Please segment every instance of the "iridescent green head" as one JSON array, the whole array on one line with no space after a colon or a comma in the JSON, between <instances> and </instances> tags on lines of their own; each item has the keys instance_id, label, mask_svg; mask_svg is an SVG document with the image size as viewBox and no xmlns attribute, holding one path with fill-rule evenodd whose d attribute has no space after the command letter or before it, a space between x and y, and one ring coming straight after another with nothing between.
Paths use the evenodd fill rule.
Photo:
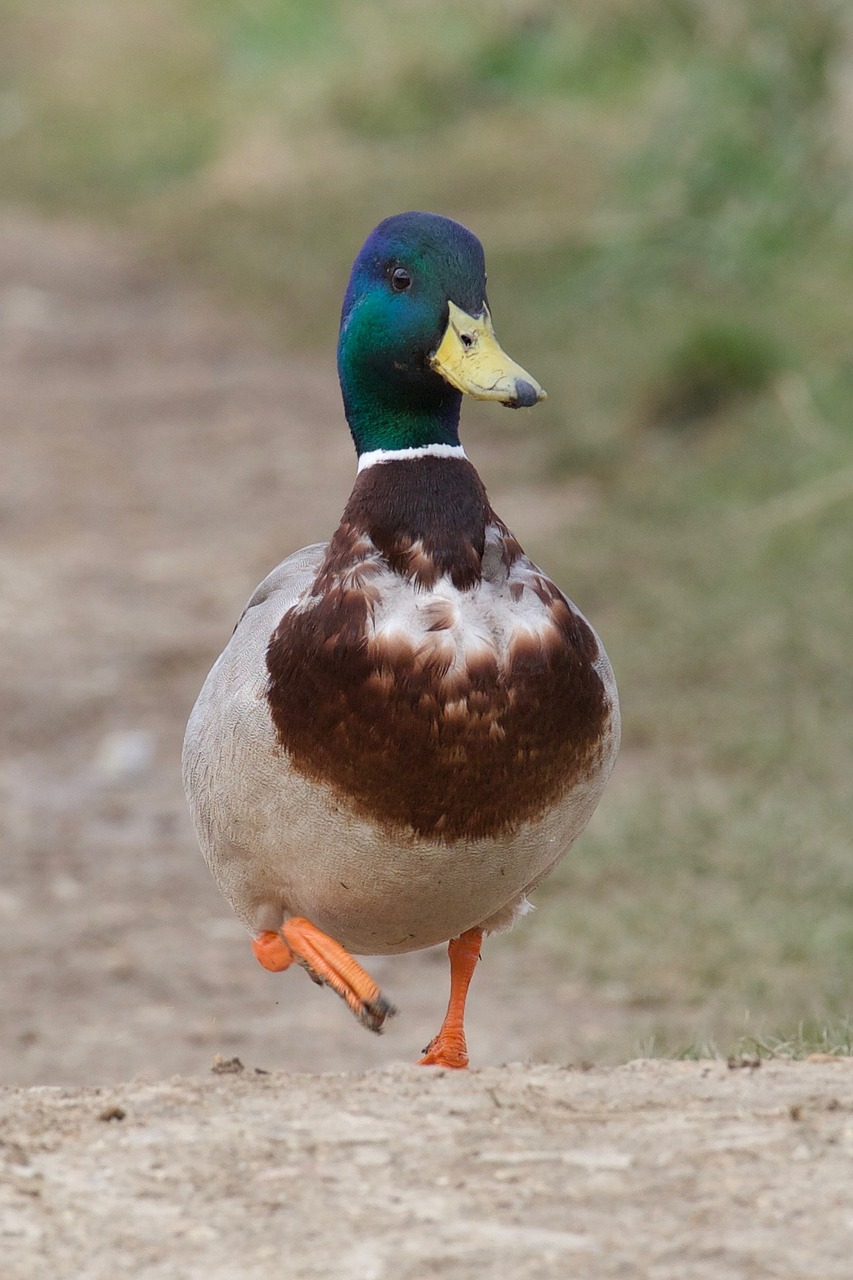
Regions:
<instances>
[{"instance_id":1,"label":"iridescent green head","mask_svg":"<svg viewBox=\"0 0 853 1280\"><path fill-rule=\"evenodd\" d=\"M495 338L487 302L484 252L478 239L463 225L437 214L414 212L388 217L373 230L356 258L344 300L338 349L338 366L346 414L359 454L376 450L420 448L433 444L457 445L461 394L498 401L511 407L530 407L546 395L537 382L501 350Z\"/></svg>"}]
</instances>

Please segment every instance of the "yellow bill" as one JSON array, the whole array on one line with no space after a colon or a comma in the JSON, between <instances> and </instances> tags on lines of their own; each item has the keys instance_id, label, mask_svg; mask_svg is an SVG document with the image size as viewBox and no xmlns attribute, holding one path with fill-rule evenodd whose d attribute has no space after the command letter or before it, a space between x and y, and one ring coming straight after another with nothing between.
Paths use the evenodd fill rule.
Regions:
<instances>
[{"instance_id":1,"label":"yellow bill","mask_svg":"<svg viewBox=\"0 0 853 1280\"><path fill-rule=\"evenodd\" d=\"M448 324L440 344L430 359L430 366L456 389L477 399L498 401L511 408L529 407L546 398L546 393L536 380L503 352L496 339L489 311L486 306L478 316L472 316L450 301Z\"/></svg>"}]
</instances>

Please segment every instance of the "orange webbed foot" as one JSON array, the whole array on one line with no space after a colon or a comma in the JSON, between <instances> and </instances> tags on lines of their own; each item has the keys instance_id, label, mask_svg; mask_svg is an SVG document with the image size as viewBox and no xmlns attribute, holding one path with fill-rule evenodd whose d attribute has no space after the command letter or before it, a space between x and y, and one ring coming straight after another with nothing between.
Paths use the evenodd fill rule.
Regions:
<instances>
[{"instance_id":1,"label":"orange webbed foot","mask_svg":"<svg viewBox=\"0 0 853 1280\"><path fill-rule=\"evenodd\" d=\"M467 931L449 943L448 947L451 969L451 990L447 1012L439 1034L429 1043L418 1065L443 1067L453 1069L466 1069L469 1064L464 1028L464 1014L468 988L480 954L483 932L476 928Z\"/></svg>"},{"instance_id":2,"label":"orange webbed foot","mask_svg":"<svg viewBox=\"0 0 853 1280\"><path fill-rule=\"evenodd\" d=\"M469 1065L469 1058L464 1034L456 1037L445 1036L438 1034L424 1050L424 1056L419 1060L418 1065L443 1067L453 1069L467 1069Z\"/></svg>"},{"instance_id":3,"label":"orange webbed foot","mask_svg":"<svg viewBox=\"0 0 853 1280\"><path fill-rule=\"evenodd\" d=\"M382 994L378 986L352 956L339 944L306 919L295 917L285 921L281 931L284 945L294 960L307 970L314 981L332 988L345 1002L362 1025L375 1032L381 1032L385 1020L396 1013L396 1009Z\"/></svg>"}]
</instances>

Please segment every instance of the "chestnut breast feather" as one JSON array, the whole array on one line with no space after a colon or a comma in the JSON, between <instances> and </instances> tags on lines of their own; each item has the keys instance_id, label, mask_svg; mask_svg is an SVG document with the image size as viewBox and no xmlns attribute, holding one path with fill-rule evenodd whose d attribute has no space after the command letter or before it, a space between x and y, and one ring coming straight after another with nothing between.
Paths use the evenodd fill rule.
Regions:
<instances>
[{"instance_id":1,"label":"chestnut breast feather","mask_svg":"<svg viewBox=\"0 0 853 1280\"><path fill-rule=\"evenodd\" d=\"M310 593L284 615L267 648L268 703L279 741L293 768L332 787L352 810L394 832L451 842L500 836L539 816L597 773L609 751L613 709L599 670L600 651L593 631L555 586L529 561L505 526L489 511L476 583L460 588L447 573L437 573L432 550L416 537L396 549L394 566L363 528L342 522Z\"/></svg>"}]
</instances>

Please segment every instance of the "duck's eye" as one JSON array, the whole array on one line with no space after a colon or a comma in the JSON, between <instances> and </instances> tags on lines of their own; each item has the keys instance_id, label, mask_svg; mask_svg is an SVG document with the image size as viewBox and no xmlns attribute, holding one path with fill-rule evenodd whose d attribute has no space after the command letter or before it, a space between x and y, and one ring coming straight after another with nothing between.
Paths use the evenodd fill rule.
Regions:
<instances>
[{"instance_id":1,"label":"duck's eye","mask_svg":"<svg viewBox=\"0 0 853 1280\"><path fill-rule=\"evenodd\" d=\"M392 288L397 292L403 292L409 289L412 283L412 279L410 274L404 267L396 267L391 274L391 280Z\"/></svg>"}]
</instances>

